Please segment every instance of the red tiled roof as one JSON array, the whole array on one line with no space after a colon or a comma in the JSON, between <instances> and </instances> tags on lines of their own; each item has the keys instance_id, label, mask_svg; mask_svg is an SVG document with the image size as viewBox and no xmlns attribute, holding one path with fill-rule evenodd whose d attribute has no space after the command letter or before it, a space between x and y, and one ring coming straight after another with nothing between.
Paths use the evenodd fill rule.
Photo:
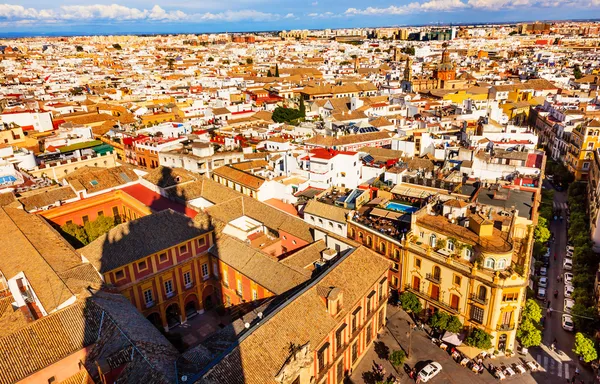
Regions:
<instances>
[{"instance_id":1,"label":"red tiled roof","mask_svg":"<svg viewBox=\"0 0 600 384\"><path fill-rule=\"evenodd\" d=\"M346 151L342 151L330 150L322 148L318 148L311 150L312 157L323 159L330 159L334 157L339 154L347 155L351 156L356 154L356 152Z\"/></svg>"},{"instance_id":2,"label":"red tiled roof","mask_svg":"<svg viewBox=\"0 0 600 384\"><path fill-rule=\"evenodd\" d=\"M151 209L156 212L165 210L170 208L174 211L184 214L192 219L199 213L192 209L168 199L139 184L135 184L124 188L122 190Z\"/></svg>"},{"instance_id":3,"label":"red tiled roof","mask_svg":"<svg viewBox=\"0 0 600 384\"><path fill-rule=\"evenodd\" d=\"M265 200L264 203L276 208L289 214L294 216L298 216L298 212L292 204L286 203L280 200L272 198L272 199Z\"/></svg>"}]
</instances>

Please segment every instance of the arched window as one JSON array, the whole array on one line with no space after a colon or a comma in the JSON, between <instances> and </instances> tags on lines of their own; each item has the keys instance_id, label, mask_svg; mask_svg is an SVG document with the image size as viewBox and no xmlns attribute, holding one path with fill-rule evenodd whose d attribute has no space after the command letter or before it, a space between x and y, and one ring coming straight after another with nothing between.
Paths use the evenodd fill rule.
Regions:
<instances>
[{"instance_id":1,"label":"arched window","mask_svg":"<svg viewBox=\"0 0 600 384\"><path fill-rule=\"evenodd\" d=\"M394 258L397 260L399 260L400 256L400 252L399 249L395 249L394 252Z\"/></svg>"},{"instance_id":2,"label":"arched window","mask_svg":"<svg viewBox=\"0 0 600 384\"><path fill-rule=\"evenodd\" d=\"M500 259L496 265L496 269L504 269L506 266L506 259Z\"/></svg>"},{"instance_id":3,"label":"arched window","mask_svg":"<svg viewBox=\"0 0 600 384\"><path fill-rule=\"evenodd\" d=\"M437 238L435 234L431 234L430 239L430 243L431 247L435 247L437 243Z\"/></svg>"},{"instance_id":4,"label":"arched window","mask_svg":"<svg viewBox=\"0 0 600 384\"><path fill-rule=\"evenodd\" d=\"M455 246L453 241L452 240L448 240L447 242L447 246L448 250L453 251L455 250Z\"/></svg>"},{"instance_id":5,"label":"arched window","mask_svg":"<svg viewBox=\"0 0 600 384\"><path fill-rule=\"evenodd\" d=\"M485 265L484 263L485 268L494 269L495 265L495 260L492 258L487 258L485 261Z\"/></svg>"},{"instance_id":6,"label":"arched window","mask_svg":"<svg viewBox=\"0 0 600 384\"><path fill-rule=\"evenodd\" d=\"M361 240L365 237L364 236L362 232L359 232L359 237Z\"/></svg>"},{"instance_id":7,"label":"arched window","mask_svg":"<svg viewBox=\"0 0 600 384\"><path fill-rule=\"evenodd\" d=\"M478 289L477 296L478 299L484 301L482 300L486 300L487 294L487 289L485 286L481 285L480 285Z\"/></svg>"},{"instance_id":8,"label":"arched window","mask_svg":"<svg viewBox=\"0 0 600 384\"><path fill-rule=\"evenodd\" d=\"M370 247L372 246L372 238L371 236L367 236L367 246Z\"/></svg>"},{"instance_id":9,"label":"arched window","mask_svg":"<svg viewBox=\"0 0 600 384\"><path fill-rule=\"evenodd\" d=\"M472 250L470 248L466 248L465 251L465 258L470 260L473 254Z\"/></svg>"},{"instance_id":10,"label":"arched window","mask_svg":"<svg viewBox=\"0 0 600 384\"><path fill-rule=\"evenodd\" d=\"M380 254L381 253L385 255L386 253L386 246L384 242L381 242L379 245Z\"/></svg>"},{"instance_id":11,"label":"arched window","mask_svg":"<svg viewBox=\"0 0 600 384\"><path fill-rule=\"evenodd\" d=\"M441 268L437 266L434 266L433 271L433 277L438 280L440 279L441 275Z\"/></svg>"},{"instance_id":12,"label":"arched window","mask_svg":"<svg viewBox=\"0 0 600 384\"><path fill-rule=\"evenodd\" d=\"M351 228L350 231L350 237L353 239L355 237L356 233L354 228Z\"/></svg>"}]
</instances>

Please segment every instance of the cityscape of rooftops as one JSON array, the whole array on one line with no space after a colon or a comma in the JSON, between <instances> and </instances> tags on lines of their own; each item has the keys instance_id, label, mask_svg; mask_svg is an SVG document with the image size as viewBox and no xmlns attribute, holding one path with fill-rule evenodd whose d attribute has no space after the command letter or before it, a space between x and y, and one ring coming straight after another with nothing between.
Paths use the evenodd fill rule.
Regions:
<instances>
[{"instance_id":1,"label":"cityscape of rooftops","mask_svg":"<svg viewBox=\"0 0 600 384\"><path fill-rule=\"evenodd\" d=\"M545 383L600 383L600 26L599 0L414 0L332 1L234 0L223 2L64 0L57 2L23 0L0 5L0 384L272 384Z\"/></svg>"}]
</instances>

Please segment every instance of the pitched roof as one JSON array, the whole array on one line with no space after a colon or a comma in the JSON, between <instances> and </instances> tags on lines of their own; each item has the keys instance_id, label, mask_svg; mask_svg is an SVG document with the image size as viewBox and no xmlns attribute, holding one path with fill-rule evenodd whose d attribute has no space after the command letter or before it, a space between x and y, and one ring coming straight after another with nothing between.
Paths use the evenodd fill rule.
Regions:
<instances>
[{"instance_id":1,"label":"pitched roof","mask_svg":"<svg viewBox=\"0 0 600 384\"><path fill-rule=\"evenodd\" d=\"M70 298L74 294L57 274L79 265L82 261L75 252L62 237L39 216L28 213L21 209L9 208L0 208L0 227L3 229L0 236L0 270L8 280L22 271L42 305L47 312L51 312Z\"/></svg>"},{"instance_id":2,"label":"pitched roof","mask_svg":"<svg viewBox=\"0 0 600 384\"><path fill-rule=\"evenodd\" d=\"M323 203L316 200L309 200L304 209L304 213L313 215L331 220L340 223L346 223L346 216L349 211L343 208L328 204Z\"/></svg>"},{"instance_id":3,"label":"pitched roof","mask_svg":"<svg viewBox=\"0 0 600 384\"><path fill-rule=\"evenodd\" d=\"M211 249L211 254L257 283L275 294L282 294L304 282L310 278L310 272L291 266L281 263L276 259L260 251L255 249L238 239L227 235L218 236L216 243Z\"/></svg>"},{"instance_id":4,"label":"pitched roof","mask_svg":"<svg viewBox=\"0 0 600 384\"><path fill-rule=\"evenodd\" d=\"M236 168L230 165L227 165L220 167L213 170L213 174L235 182L251 189L255 190L261 187L266 180L264 178Z\"/></svg>"},{"instance_id":5,"label":"pitched roof","mask_svg":"<svg viewBox=\"0 0 600 384\"><path fill-rule=\"evenodd\" d=\"M387 132L369 132L371 133L366 133L351 135L346 135L338 137L318 135L310 139L305 141L305 144L329 147L336 146L340 146L361 143L378 140L389 139L391 135Z\"/></svg>"},{"instance_id":6,"label":"pitched roof","mask_svg":"<svg viewBox=\"0 0 600 384\"><path fill-rule=\"evenodd\" d=\"M197 237L211 230L194 224L191 219L170 209L139 218L119 225L81 249L78 251L101 273L105 273L150 255Z\"/></svg>"},{"instance_id":7,"label":"pitched roof","mask_svg":"<svg viewBox=\"0 0 600 384\"><path fill-rule=\"evenodd\" d=\"M111 168L90 167L84 166L66 176L67 182L77 191L85 190L91 193L117 187L137 181L139 177L132 169L126 166L119 166Z\"/></svg>"},{"instance_id":8,"label":"pitched roof","mask_svg":"<svg viewBox=\"0 0 600 384\"><path fill-rule=\"evenodd\" d=\"M70 186L65 186L47 190L31 195L19 198L19 201L23 204L24 210L29 211L36 210L54 204L59 201L64 201L76 198L77 195Z\"/></svg>"},{"instance_id":9,"label":"pitched roof","mask_svg":"<svg viewBox=\"0 0 600 384\"><path fill-rule=\"evenodd\" d=\"M370 250L361 246L342 259L337 266L333 267L320 279L315 280L308 288L295 298L282 304L271 317L266 318L243 339L238 341L236 346L205 374L199 382L204 383L218 382L223 384L236 383L259 384L280 383L274 379L290 355L290 344L302 346L308 343L314 351L339 324L340 320L361 300L386 272L389 268L388 262ZM326 308L320 293L319 287L335 287L342 291L344 296L344 303L339 316L333 317L327 313Z\"/></svg>"}]
</instances>

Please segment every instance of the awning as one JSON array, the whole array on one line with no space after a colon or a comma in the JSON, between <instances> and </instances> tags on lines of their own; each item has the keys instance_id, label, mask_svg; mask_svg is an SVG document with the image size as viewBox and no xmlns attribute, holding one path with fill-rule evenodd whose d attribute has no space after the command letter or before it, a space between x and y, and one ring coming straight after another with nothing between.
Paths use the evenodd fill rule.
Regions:
<instances>
[{"instance_id":1,"label":"awning","mask_svg":"<svg viewBox=\"0 0 600 384\"><path fill-rule=\"evenodd\" d=\"M415 198L425 199L432 195L436 194L433 192L415 188L404 187L400 185L396 185L391 191L391 193L403 196Z\"/></svg>"},{"instance_id":2,"label":"awning","mask_svg":"<svg viewBox=\"0 0 600 384\"><path fill-rule=\"evenodd\" d=\"M462 353L468 358L470 359L474 359L477 355L481 354L482 350L478 348L465 345L462 345L456 348L456 349Z\"/></svg>"},{"instance_id":3,"label":"awning","mask_svg":"<svg viewBox=\"0 0 600 384\"><path fill-rule=\"evenodd\" d=\"M441 340L446 343L451 344L455 346L457 346L461 345L465 337L464 333L459 334L451 332L446 331L443 336Z\"/></svg>"}]
</instances>

